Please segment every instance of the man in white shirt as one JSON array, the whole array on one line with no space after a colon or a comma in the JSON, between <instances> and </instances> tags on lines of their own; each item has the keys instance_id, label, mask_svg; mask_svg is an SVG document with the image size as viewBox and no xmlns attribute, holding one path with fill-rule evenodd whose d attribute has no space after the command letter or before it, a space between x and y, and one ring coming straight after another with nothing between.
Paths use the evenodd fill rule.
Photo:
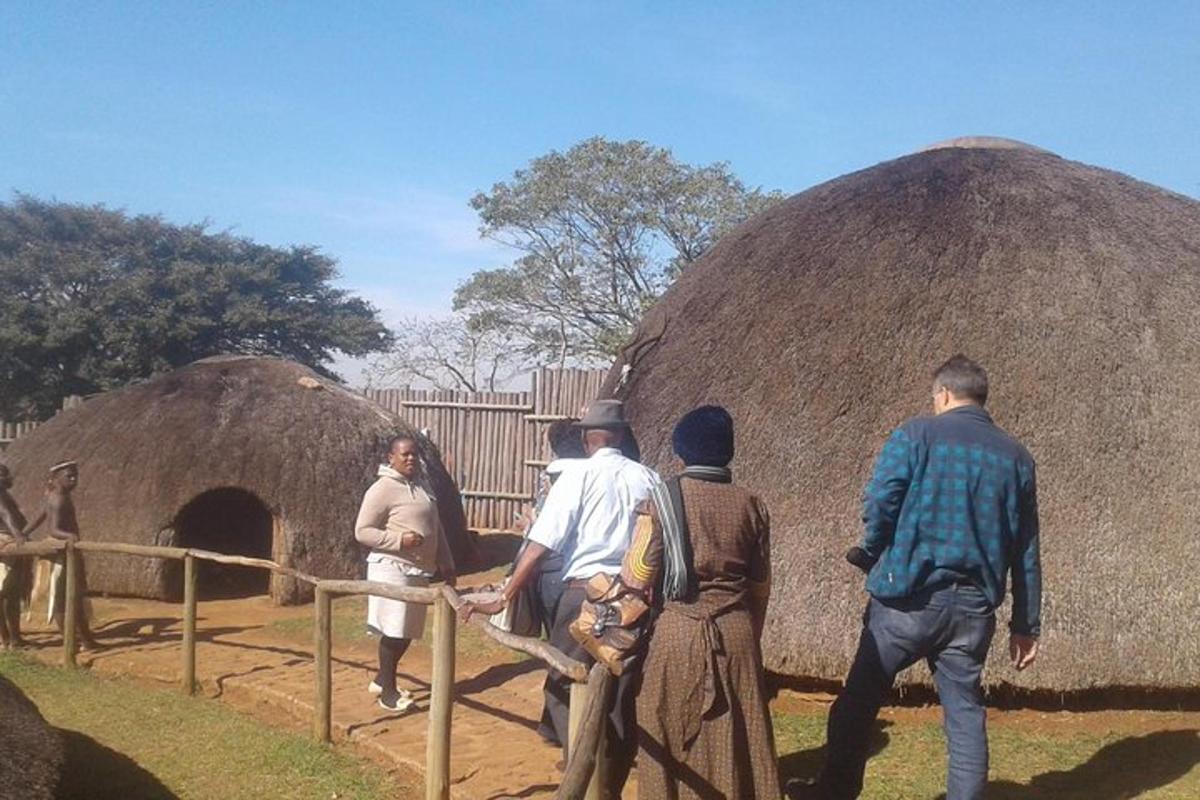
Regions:
<instances>
[{"instance_id":1,"label":"man in white shirt","mask_svg":"<svg viewBox=\"0 0 1200 800\"><path fill-rule=\"evenodd\" d=\"M595 401L579 424L589 458L564 471L550 490L543 507L528 536L528 544L506 586L501 601L476 609L487 614L499 611L538 574L542 557L553 551L563 552L567 560L563 575L565 586L550 635L550 643L567 655L588 665L594 661L567 630L579 615L587 580L599 573L617 575L630 542L639 505L650 497L651 488L659 478L652 470L624 457L619 449L629 429L620 400ZM633 715L632 674L625 674L618 682L610 715L608 753L611 769L605 781L607 797L618 798L636 751L636 728ZM550 710L555 730L561 742L567 743L569 679L551 670L546 679L546 694L560 697Z\"/></svg>"}]
</instances>

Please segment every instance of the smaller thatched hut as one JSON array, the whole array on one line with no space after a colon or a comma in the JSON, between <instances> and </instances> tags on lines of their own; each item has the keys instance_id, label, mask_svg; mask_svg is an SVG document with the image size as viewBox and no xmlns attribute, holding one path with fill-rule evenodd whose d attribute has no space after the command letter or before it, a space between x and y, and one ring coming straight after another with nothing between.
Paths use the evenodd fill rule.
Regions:
<instances>
[{"instance_id":1,"label":"smaller thatched hut","mask_svg":"<svg viewBox=\"0 0 1200 800\"><path fill-rule=\"evenodd\" d=\"M27 698L19 688L5 677L0 676L0 800L52 800L56 795L64 762L64 747L59 733L46 723L34 703Z\"/></svg>"},{"instance_id":2,"label":"smaller thatched hut","mask_svg":"<svg viewBox=\"0 0 1200 800\"><path fill-rule=\"evenodd\" d=\"M362 552L353 537L353 523L362 494L372 481L389 438L400 431L416 435L455 555L461 558L468 544L461 499L434 446L394 414L298 364L274 358L224 357L207 359L141 383L98 396L64 412L14 444L4 455L16 478L14 493L29 517L41 504L48 467L69 458L80 463L81 481L75 495L84 539L190 547L267 558L320 577L357 578L363 568ZM172 599L181 593L177 562L91 554L87 558L89 588L106 593ZM205 564L201 571L201 595L259 593L268 589L265 572L219 570ZM278 575L270 579L269 592L279 602L295 602L307 595L304 586Z\"/></svg>"}]
</instances>

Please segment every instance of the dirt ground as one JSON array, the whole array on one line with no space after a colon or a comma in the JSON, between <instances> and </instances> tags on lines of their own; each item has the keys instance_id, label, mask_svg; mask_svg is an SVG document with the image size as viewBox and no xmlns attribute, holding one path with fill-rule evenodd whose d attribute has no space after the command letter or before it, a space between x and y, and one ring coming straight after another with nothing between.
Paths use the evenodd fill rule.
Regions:
<instances>
[{"instance_id":1,"label":"dirt ground","mask_svg":"<svg viewBox=\"0 0 1200 800\"><path fill-rule=\"evenodd\" d=\"M550 797L557 784L560 751L545 744L534 731L541 711L541 684L544 673L538 663L497 646L472 629L460 627L452 757L453 795L468 800ZM315 682L312 655L312 606L278 608L264 597L201 602L198 623L197 671L203 694L226 701L272 724L307 731L312 722ZM362 633L362 599L339 599L334 606L334 734L337 741L387 765L419 773L423 769L431 653L425 642L416 642L400 665L400 684L414 691L418 707L399 715L381 710L366 691L375 663L374 641ZM80 662L98 674L177 685L181 670L179 605L131 599L94 599L94 627L105 645L102 650L80 654ZM1060 736L1078 734L1128 735L1200 729L1200 713L1131 711L1052 712L992 710L989 721L994 731L1018 727L1023 734ZM824 717L832 696L783 692L775 701L774 711L814 720ZM61 662L60 637L36 622L28 632L37 657L52 664ZM892 723L938 723L939 709L927 707L885 708L883 720ZM637 796L632 779L624 797Z\"/></svg>"}]
</instances>

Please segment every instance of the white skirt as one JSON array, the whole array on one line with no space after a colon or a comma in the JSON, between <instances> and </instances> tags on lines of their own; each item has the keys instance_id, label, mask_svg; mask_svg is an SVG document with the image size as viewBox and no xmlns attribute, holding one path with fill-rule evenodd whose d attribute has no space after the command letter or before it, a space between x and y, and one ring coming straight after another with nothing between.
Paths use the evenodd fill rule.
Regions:
<instances>
[{"instance_id":1,"label":"white skirt","mask_svg":"<svg viewBox=\"0 0 1200 800\"><path fill-rule=\"evenodd\" d=\"M426 605L411 603L371 595L368 599L368 610L367 625L371 633L395 638L420 639L423 635L426 616ZM422 589L430 584L428 578L422 576L406 575L400 565L391 560L368 561L367 580Z\"/></svg>"}]
</instances>

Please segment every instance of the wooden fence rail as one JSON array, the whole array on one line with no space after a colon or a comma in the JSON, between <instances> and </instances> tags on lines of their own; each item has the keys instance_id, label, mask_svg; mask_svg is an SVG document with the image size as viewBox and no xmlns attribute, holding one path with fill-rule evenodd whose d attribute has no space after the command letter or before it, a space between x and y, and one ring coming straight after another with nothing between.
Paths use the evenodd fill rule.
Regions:
<instances>
[{"instance_id":1,"label":"wooden fence rail","mask_svg":"<svg viewBox=\"0 0 1200 800\"><path fill-rule=\"evenodd\" d=\"M151 546L109 542L43 540L0 548L0 557L32 556L64 559L66 568L63 631L63 662L68 669L77 667L77 618L80 587L79 553L93 552L184 561L184 582L181 690L194 695L196 684L197 560L255 567L290 576L315 585L314 620L314 658L315 672L314 737L323 744L332 741L332 600L335 596L370 595L434 606L433 657L426 758L426 800L449 800L450 760L456 650L456 613L467 601L451 587L427 588L403 587L371 581L328 580L307 575L268 560L227 555L199 549ZM499 630L478 614L470 621L499 643L537 658L577 682L571 694L571 743L567 773L556 797L565 800L599 800L599 776L605 768L602 729L612 682L606 670L589 669L542 640L518 636Z\"/></svg>"}]
</instances>

